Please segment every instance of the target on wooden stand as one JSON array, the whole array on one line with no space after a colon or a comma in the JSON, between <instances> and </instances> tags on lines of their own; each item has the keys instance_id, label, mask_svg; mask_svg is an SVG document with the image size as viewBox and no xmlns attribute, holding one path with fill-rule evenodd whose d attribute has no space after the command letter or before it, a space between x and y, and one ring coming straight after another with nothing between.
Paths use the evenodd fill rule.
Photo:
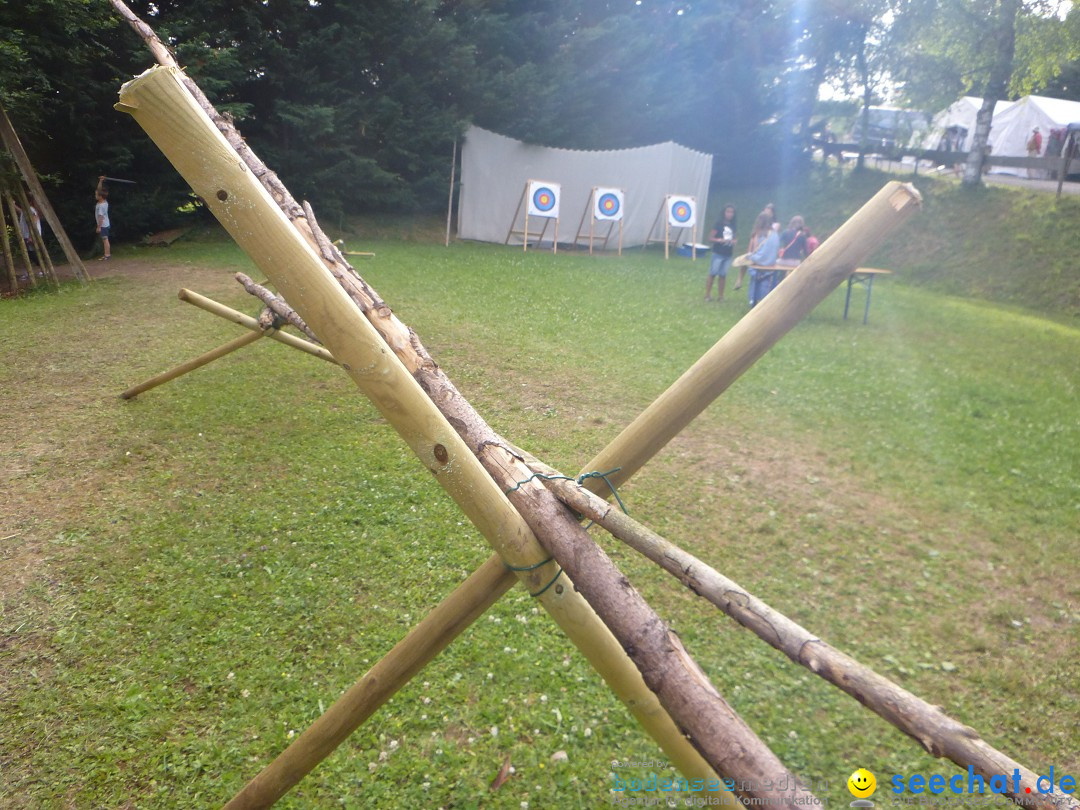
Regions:
<instances>
[{"instance_id":1,"label":"target on wooden stand","mask_svg":"<svg viewBox=\"0 0 1080 810\"><path fill-rule=\"evenodd\" d=\"M594 195L595 203L594 216L596 220L615 221L623 219L624 197L622 189L597 187Z\"/></svg>"},{"instance_id":2,"label":"target on wooden stand","mask_svg":"<svg viewBox=\"0 0 1080 810\"><path fill-rule=\"evenodd\" d=\"M696 209L694 197L668 195L668 222L672 227L685 228L693 227L696 223Z\"/></svg>"},{"instance_id":3,"label":"target on wooden stand","mask_svg":"<svg viewBox=\"0 0 1080 810\"><path fill-rule=\"evenodd\" d=\"M528 215L540 217L559 218L559 199L560 185L556 183L551 183L540 181L530 181L528 195Z\"/></svg>"}]
</instances>

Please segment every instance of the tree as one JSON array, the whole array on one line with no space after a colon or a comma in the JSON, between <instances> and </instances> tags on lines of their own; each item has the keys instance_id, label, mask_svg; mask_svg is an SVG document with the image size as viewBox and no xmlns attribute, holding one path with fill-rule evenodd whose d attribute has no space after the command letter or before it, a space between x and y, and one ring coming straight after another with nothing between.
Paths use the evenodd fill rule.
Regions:
<instances>
[{"instance_id":1,"label":"tree","mask_svg":"<svg viewBox=\"0 0 1080 810\"><path fill-rule=\"evenodd\" d=\"M1073 11L1064 21L1058 16L1059 2L1048 0L910 0L896 17L891 71L894 77L903 82L905 96L911 101L943 106L964 93L983 97L962 182L969 187L980 183L995 102L1040 89L1066 68L1068 54L1080 52L1080 39L1075 35L1080 24Z\"/></svg>"}]
</instances>

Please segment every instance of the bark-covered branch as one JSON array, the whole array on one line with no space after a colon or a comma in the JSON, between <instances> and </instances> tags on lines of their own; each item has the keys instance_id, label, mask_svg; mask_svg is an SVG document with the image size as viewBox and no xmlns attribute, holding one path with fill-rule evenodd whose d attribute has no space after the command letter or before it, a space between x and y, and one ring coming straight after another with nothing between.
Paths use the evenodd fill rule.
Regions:
<instances>
[{"instance_id":1,"label":"bark-covered branch","mask_svg":"<svg viewBox=\"0 0 1080 810\"><path fill-rule=\"evenodd\" d=\"M304 333L311 341L321 344L317 337L304 321L287 303L284 299L265 287L256 283L248 276L241 272L235 273L235 278L244 288L247 292L262 301L268 309L283 322L291 325ZM260 314L260 324L263 318Z\"/></svg>"}]
</instances>

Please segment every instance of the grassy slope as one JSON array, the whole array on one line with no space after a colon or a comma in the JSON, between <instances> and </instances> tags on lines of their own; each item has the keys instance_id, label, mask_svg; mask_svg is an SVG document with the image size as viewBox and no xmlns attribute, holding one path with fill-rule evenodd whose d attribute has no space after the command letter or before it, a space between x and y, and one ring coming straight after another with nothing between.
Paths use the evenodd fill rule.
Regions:
<instances>
[{"instance_id":1,"label":"grassy slope","mask_svg":"<svg viewBox=\"0 0 1080 810\"><path fill-rule=\"evenodd\" d=\"M1053 194L990 186L967 192L953 179L920 176L900 178L912 181L924 197L924 211L868 261L869 265L901 269L898 281L953 295L978 298L1065 316L1080 317L1080 264L1073 235L1080 229L1080 196L1066 195L1056 201ZM860 175L818 168L807 182L781 189L727 190L714 188L707 219L708 227L729 198L739 206L742 237L747 238L755 214L768 201L775 201L784 224L795 213L803 214L820 238L833 230L889 179L898 177L869 169Z\"/></svg>"},{"instance_id":2,"label":"grassy slope","mask_svg":"<svg viewBox=\"0 0 1080 810\"><path fill-rule=\"evenodd\" d=\"M483 558L485 547L375 412L334 369L277 345L262 344L125 404L113 396L124 386L231 337L236 328L170 300L182 283L251 310L226 275L245 262L230 248L184 244L133 258L154 271L4 305L0 390L5 392L3 469L13 495L0 512L7 561L23 561L25 585L5 591L0 644L0 795L6 806L203 806L223 801ZM1035 315L891 284L879 287L869 327L840 320L838 295L821 306L623 492L633 514L700 554L814 631L953 713L1035 770L1078 774L1080 607L1075 549L1079 428L1075 410L1080 332ZM743 306L700 303L704 265L632 253L621 260L519 253L494 246L404 244L390 240L364 243L378 254L360 269L421 335L460 387L501 432L567 470L575 470L740 316ZM284 806L553 806L595 806L606 802L611 759L653 759L657 752L527 597L515 592L468 632L302 785ZM626 552L606 543L735 704L795 771L812 776L832 802L848 801L842 780L859 764L879 773L952 773L878 719L694 601ZM495 795L486 789L506 755L517 772ZM548 757L561 748L570 762L554 767Z\"/></svg>"}]
</instances>

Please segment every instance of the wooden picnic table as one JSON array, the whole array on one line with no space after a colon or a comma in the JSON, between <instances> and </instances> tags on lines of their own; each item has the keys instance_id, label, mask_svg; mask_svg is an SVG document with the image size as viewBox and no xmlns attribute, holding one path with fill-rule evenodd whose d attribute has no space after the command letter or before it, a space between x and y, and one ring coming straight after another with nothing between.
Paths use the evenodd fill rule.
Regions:
<instances>
[{"instance_id":1,"label":"wooden picnic table","mask_svg":"<svg viewBox=\"0 0 1080 810\"><path fill-rule=\"evenodd\" d=\"M854 284L865 284L867 292L863 323L867 324L874 276L892 274L892 270L880 268L859 267L854 269L847 279L844 313L844 319L848 319L852 288ZM756 270L768 272L781 271L786 275L799 268L800 264L777 264L766 266L749 265L751 264L743 260L742 264L752 267ZM732 263L736 266L740 266L739 259ZM745 259L745 255L738 258Z\"/></svg>"}]
</instances>

